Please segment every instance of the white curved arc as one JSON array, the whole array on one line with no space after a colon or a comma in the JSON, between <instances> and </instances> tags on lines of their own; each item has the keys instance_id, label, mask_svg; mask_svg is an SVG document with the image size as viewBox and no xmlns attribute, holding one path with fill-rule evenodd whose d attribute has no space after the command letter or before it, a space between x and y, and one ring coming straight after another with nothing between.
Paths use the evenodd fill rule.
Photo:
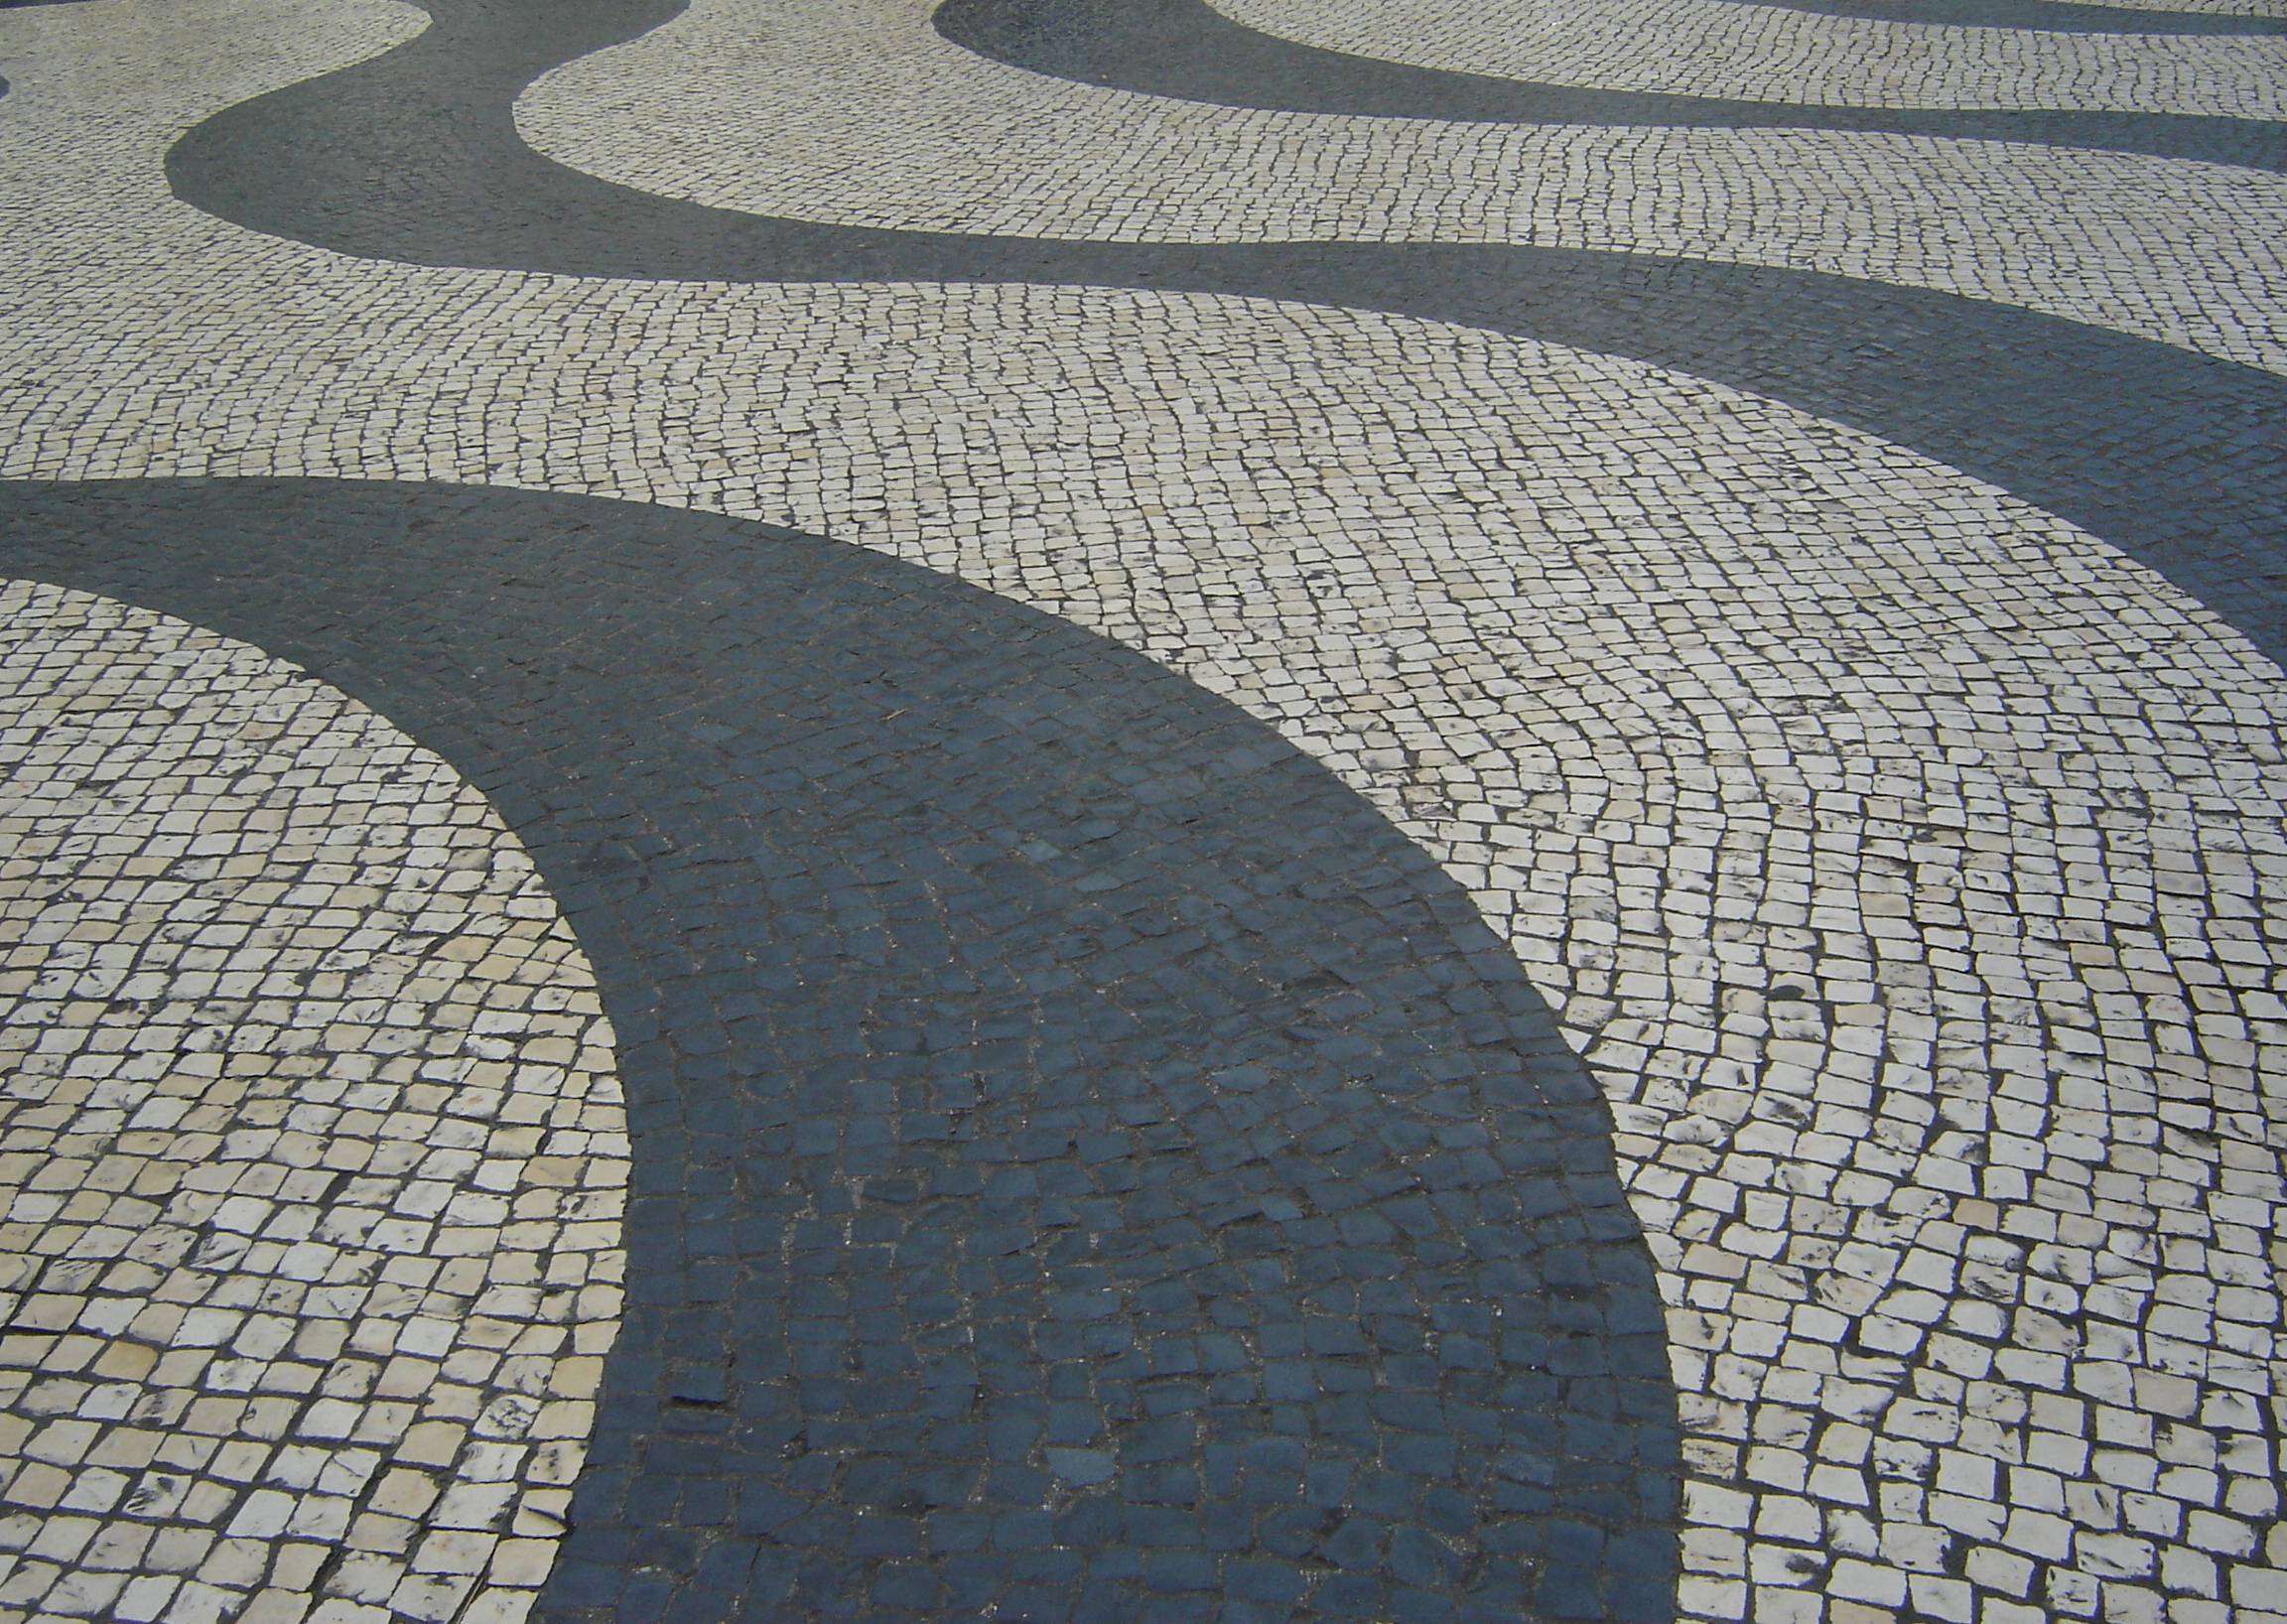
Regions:
<instances>
[{"instance_id":1,"label":"white curved arc","mask_svg":"<svg viewBox=\"0 0 2287 1624\"><path fill-rule=\"evenodd\" d=\"M2287 18L2287 0L2098 0L2108 9L2128 9L2179 14L2268 18Z\"/></svg>"},{"instance_id":2,"label":"white curved arc","mask_svg":"<svg viewBox=\"0 0 2287 1624\"><path fill-rule=\"evenodd\" d=\"M2270 18L2287 18L2287 0L2100 0L2108 9L2119 8L2181 14Z\"/></svg>"},{"instance_id":3,"label":"white curved arc","mask_svg":"<svg viewBox=\"0 0 2287 1624\"><path fill-rule=\"evenodd\" d=\"M1536 0L1496 7L1456 7L1428 0L1217 0L1216 10L1262 32L1315 47L1413 66L1609 90L1866 108L1974 108L2170 113L2270 120L2287 117L2287 40L2278 37L2066 32L1890 21L1721 0Z\"/></svg>"},{"instance_id":4,"label":"white curved arc","mask_svg":"<svg viewBox=\"0 0 2287 1624\"><path fill-rule=\"evenodd\" d=\"M1121 241L1341 240L1508 242L1687 257L1834 274L2005 302L2276 370L2287 367L2287 176L2130 154L1853 132L1464 124L1253 111L1109 90L1023 72L955 48L928 27L929 0L827 0L791 10L756 0L703 0L653 33L544 74L517 103L518 130L546 156L618 184L721 207L860 226Z\"/></svg>"},{"instance_id":5,"label":"white curved arc","mask_svg":"<svg viewBox=\"0 0 2287 1624\"><path fill-rule=\"evenodd\" d=\"M523 1609L550 1568L593 1421L601 1359L617 1331L627 1142L609 1032L587 962L513 835L450 766L348 697L246 644L85 592L0 581L0 1220L14 1237L0 1263L11 1309L1 1410L10 1600L51 1616L232 1617L267 1592L395 1605L410 1617ZM317 1560L331 1544L351 1549L326 1575Z\"/></svg>"},{"instance_id":6,"label":"white curved arc","mask_svg":"<svg viewBox=\"0 0 2287 1624\"><path fill-rule=\"evenodd\" d=\"M948 572L1117 637L1267 719L1384 809L1466 885L1561 1013L1615 1107L1620 1164L1660 1265L1687 1406L1689 1617L1725 1617L1733 1592L1786 1590L1846 1536L1875 1583L1908 1592L1934 1526L1890 1509L1916 1489L1928 1399L1983 1348L1990 1392L1952 1437L1947 1483L2024 1459L2048 1421L2021 1408L2020 1348L2125 1398L2204 1334L2193 1421L2236 1505L2268 1484L2229 1419L2234 1395L2280 1388L2258 1314L2278 1310L2262 1250L2283 1136L2260 936L2287 918L2281 675L2214 617L2086 534L1937 464L1759 398L1612 357L1405 319L1269 302L1068 288L638 284L373 265L212 224L151 185L159 143L132 119L35 102L45 122L7 150L5 253L54 273L5 338L10 368L46 384L0 419L0 475L274 474L469 480L665 502L791 523ZM2054 1172L2198 1217L2201 1247L2159 1257L2125 1220L2026 1236L2055 1206L2022 1163L2037 1145ZM1839 1424L1879 1441L1865 1526L1830 1530L1780 1477L1822 1469L1813 1441ZM164 56L117 69L158 123L206 95ZM2134 1586L2091 1513L2059 1570L2074 1584ZM2085 1272L2089 1341L2062 1348L2060 1280ZM2218 1110L2205 1127L2183 1115L2187 1056ZM1999 1552L1999 1529L1943 1536ZM2075 909L2101 894L2104 933Z\"/></svg>"}]
</instances>

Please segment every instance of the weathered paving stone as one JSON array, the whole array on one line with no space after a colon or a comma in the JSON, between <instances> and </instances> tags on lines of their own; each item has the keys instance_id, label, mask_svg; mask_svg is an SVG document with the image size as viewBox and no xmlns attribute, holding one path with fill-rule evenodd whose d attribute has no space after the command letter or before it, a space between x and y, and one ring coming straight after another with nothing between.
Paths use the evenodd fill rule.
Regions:
<instances>
[{"instance_id":1,"label":"weathered paving stone","mask_svg":"<svg viewBox=\"0 0 2287 1624\"><path fill-rule=\"evenodd\" d=\"M334 483L134 481L1 489L10 568L81 582L243 633L363 695L458 762L511 821L589 950L619 1043L633 1149L627 1304L547 1612L853 1610L883 1618L995 1607L1028 1617L1184 1616L1199 1595L1268 1582L1241 1562L1276 1553L1315 1616L1665 1617L1673 1596L1676 1436L1660 1307L1649 1263L1611 1170L1606 1108L1517 965L1456 886L1370 808L1261 724L1137 656L1006 602L853 549L722 520L557 497ZM386 582L423 581L419 601L392 604Z\"/></svg>"},{"instance_id":2,"label":"weathered paving stone","mask_svg":"<svg viewBox=\"0 0 2287 1624\"><path fill-rule=\"evenodd\" d=\"M2132 0L2126 4L2085 4L2078 0L1942 0L1926 4L1907 0L1775 0L1786 9L1827 16L1873 18L1892 22L1951 24L1977 28L2048 29L2077 32L2270 34L2287 32L2287 19L2264 8L2268 0L2222 0L2219 3L2178 4L2176 0Z\"/></svg>"},{"instance_id":3,"label":"weathered paving stone","mask_svg":"<svg viewBox=\"0 0 2287 1624\"><path fill-rule=\"evenodd\" d=\"M1289 275L1270 283L1245 249L1297 242L1479 243L1682 256L1910 285L2089 321L2275 371L2287 347L2266 284L2287 219L2287 181L2220 166L2195 170L2142 157L1846 132L1477 126L1250 112L1137 97L1010 73L936 39L919 10L822 9L781 58L752 46L758 17L742 0L674 15L565 16L557 42L608 45L558 68L547 36L474 1L454 20L492 48L471 55L446 38L232 114L193 139L172 165L205 206L308 240L433 263L555 265L591 249L532 194L507 214L409 196L373 136L395 124L428 171L438 150L436 121L410 112L448 83L468 136L446 143L445 189L475 164L479 189L517 196L497 162L532 141L521 181L542 181L549 157L613 184L572 191L670 256L693 240L744 271L682 266L683 276L825 276L1170 285L1293 298L1306 287ZM626 215L637 192L775 216L762 222ZM221 184L200 186L202 157L259 141L285 163L208 162ZM280 180L329 151L351 186ZM1389 297L1339 259L1347 304L1387 307ZM1401 251L1380 268L1420 289L1435 261ZM912 104L911 116L885 123L856 109L885 97ZM1511 297L1536 267L1502 255L1500 282ZM641 114L671 81L679 116ZM371 191L395 201L376 212L344 206ZM1201 177L1181 190L1151 184L1167 170ZM515 99L512 131L488 104ZM1618 191L1602 179L1617 168L1636 178ZM361 136L328 138L346 118Z\"/></svg>"},{"instance_id":4,"label":"weathered paving stone","mask_svg":"<svg viewBox=\"0 0 2287 1624\"><path fill-rule=\"evenodd\" d=\"M2272 178L1960 140L1979 128L2263 159L2277 127L2213 114L2260 110L2266 41L2029 39L1922 30L1900 64L1858 60L1873 31L1746 7L1667 6L1664 23L1785 45L1834 106L1746 104L1716 50L1615 60L1577 53L1568 89L1501 81L1548 43L1443 12L1392 39L1386 18L1261 3L1264 27L1384 29L1376 48L1448 68L1342 63L1192 11L966 12L1007 62L1225 104L1181 109L1023 78L936 48L918 7L774 21L835 114L754 150L786 77L727 3L612 51L667 10L456 8L407 50L404 14L346 3L254 32L188 96L173 57L130 88L74 64L90 111L67 140L137 184L49 187L14 237L37 280L18 370L41 380L0 452L15 473L307 472L494 478L777 515L958 572L1127 639L1278 723L1433 855L1534 976L1621 1115L1618 1161L1659 1270L1687 1464L1680 1604L1693 1618L2277 1617L2279 679L2201 605L2276 654L2282 424L2272 349L2279 233L2231 216ZM877 1471L837 1555L794 1565L803 1607L950 1608L999 1592L1049 1615L1085 1551L1118 1567L1114 1616L1235 1606L1432 1617L1470 1577L1450 1536L1313 1473L1244 1551L1184 1544L1183 1450L1244 1367L1273 1408L1343 1394L1341 1330L1308 1323L1241 1345L1134 1346L1136 1392L1114 1419L1091 1389L982 1436L982 1471L1076 1500L964 1519L901 1512ZM1835 276L1687 258L1803 254L1839 215L1769 190L1714 238L1606 203L1617 185L1684 206L1789 176L1786 140L1312 125L1277 114L1439 111L1478 118L1928 124L1956 179L1902 229L1906 144L1817 134L1869 203ZM640 1436L653 1477L614 1476L624 1539L553 1595L713 1618L753 1578L736 1544L628 1569L644 1530L727 1525L720 1433L736 1372L669 1349L642 1372L666 1421ZM1547 193L1604 233L1596 253L1489 241L1274 242L1264 235L1501 236L1527 216L1399 153L1600 163L1594 187ZM1352 177L1239 188L1213 145L1114 140L1135 181L1082 188L1057 164L1091 139L1187 123L1279 160L1337 150L1396 189L1369 217ZM1539 1604L1597 1617L1608 1525L1551 1517ZM1042 1296L1037 1322L1088 1339L1181 1305L1081 1279ZM1369 1404L1382 1460L1434 1474L1465 1448L1387 1383ZM848 92L867 64L930 53L989 100ZM1064 1150L1009 1130L1009 1165L1116 1175L1122 1135L1075 1131ZM180 196L282 236L401 262L361 265L201 221L152 186L163 141L193 130L169 161ZM869 1177L849 1219L910 1226L931 1195L900 1163ZM2078 532L1896 450L1775 408L1772 396L1933 455L2083 524ZM1189 1468L1207 1495L1298 1460L1283 1433ZM736 1513L765 1554L819 1531L794 1495ZM918 195L882 180L932 126L962 142ZM1439 1359L1470 1373L1499 1339L1447 1314ZM1352 1211L1311 1232L1303 1255L1385 1245ZM690 1303L737 1304L726 1254L690 1265ZM206 119L213 106L363 55L372 63ZM2230 71L2128 84L2119 69L2205 56ZM686 1230L738 1248L737 1189ZM1034 163L1020 124L1048 107L1071 121ZM32 54L30 117L56 120L55 75ZM622 880L680 861L679 849L628 843ZM514 139L523 132L622 185L553 166ZM775 219L659 198L660 191L816 217ZM1018 1228L1000 1226L978 1256L1012 1269ZM746 283L579 284L561 273ZM2113 207L2131 175L2166 208ZM1550 1485L1494 1468L1512 1498Z\"/></svg>"},{"instance_id":5,"label":"weathered paving stone","mask_svg":"<svg viewBox=\"0 0 2287 1624\"><path fill-rule=\"evenodd\" d=\"M780 19L752 0L702 0L649 34L550 71L517 98L517 132L545 155L621 185L723 207L855 226L1104 241L1499 241L1605 250L1669 252L1930 287L2099 322L2277 370L2275 312L2250 269L2273 264L2286 195L2277 177L2121 154L1849 131L1670 128L1661 122L1512 125L1353 118L1158 99L1017 73L958 50L926 27L926 0L845 0ZM2231 112L2276 111L2278 71L2244 62L2249 106L2225 97ZM2269 53L2287 67L2287 43L2227 47ZM1180 190L1151 184L1169 172L1198 177ZM887 104L902 114L888 122L860 110Z\"/></svg>"},{"instance_id":6,"label":"weathered paving stone","mask_svg":"<svg viewBox=\"0 0 2287 1624\"><path fill-rule=\"evenodd\" d=\"M500 1535L578 1476L595 1406L566 1387L608 1348L617 1319L627 1146L608 1030L586 962L519 846L478 794L377 715L256 648L101 597L0 582L0 1538L15 1617L262 1617L328 1597L408 1605L442 1565L455 1601L525 1608L549 1569L553 1540L505 1564Z\"/></svg>"},{"instance_id":7,"label":"weathered paving stone","mask_svg":"<svg viewBox=\"0 0 2287 1624\"><path fill-rule=\"evenodd\" d=\"M1080 0L946 0L930 17L946 40L1026 70L1154 94L1268 110L1539 124L1644 125L1861 130L2095 148L2278 169L2287 150L2287 129L2272 120L2073 105L1999 106L1967 86L1940 105L1927 96L1876 101L1845 83L1830 102L1809 103L1792 89L1764 97L1598 87L1586 63L1559 83L1518 69L1487 69L1514 33L1495 24L1476 39L1459 39L1450 16L1380 25L1387 50L1361 52L1355 39L1334 50L1306 42L1312 28L1339 31L1341 21L1314 14L1278 28L1287 13L1269 11L1258 28L1198 0L1152 0L1117 7ZM2186 31L2284 31L2287 22L2266 18L2140 14ZM1819 50L1816 40L1783 54L1798 70L1806 58L1847 64L1856 58L1847 45ZM2029 2L2026 8L2075 21L2098 8ZM1618 31L1638 41L1662 30L1660 19L1628 19ZM2046 77L2020 68L1998 83L2047 87ZM1417 66L1426 39L1440 61L1472 68ZM1734 0L1705 0L1707 7L1769 15ZM1672 45L1662 59L1688 65L1694 53ZM2003 9L1977 0L1980 12Z\"/></svg>"},{"instance_id":8,"label":"weathered paving stone","mask_svg":"<svg viewBox=\"0 0 2287 1624\"><path fill-rule=\"evenodd\" d=\"M1500 13L1471 13L1404 0L1351 8L1324 0L1223 0L1226 14L1277 35L1395 62L1468 68L1471 71L1624 90L1865 107L2116 108L2218 113L2229 118L2275 118L2277 88L2264 83L2283 47L2276 39L2191 37L2222 26L2276 33L2277 16L2224 19L2212 12L2147 14L2161 29L2144 29L2128 11L2111 12L2105 29L2057 34L2008 26L2006 6L1981 7L1975 19L1920 10L1910 19L1881 19L1849 7L1743 5L1734 0L1596 0L1545 16L1536 28L1501 27ZM1667 50L1629 49L1630 34L1658 30Z\"/></svg>"},{"instance_id":9,"label":"weathered paving stone","mask_svg":"<svg viewBox=\"0 0 2287 1624\"><path fill-rule=\"evenodd\" d=\"M588 276L757 281L1057 282L1275 297L1404 313L1628 355L1767 395L1924 452L2087 527L2159 569L2276 654L2287 651L2287 614L2273 570L2254 560L2287 519L2287 379L1999 304L1831 277L1638 252L1619 255L1512 245L1069 242L886 231L742 215L606 185L539 157L514 139L509 105L535 75L676 15L670 0L643 9L602 3L551 7L543 27L500 5L439 5L424 36L371 62L251 100L199 124L167 157L172 183L196 203L263 230L357 254L426 264L518 267Z\"/></svg>"}]
</instances>

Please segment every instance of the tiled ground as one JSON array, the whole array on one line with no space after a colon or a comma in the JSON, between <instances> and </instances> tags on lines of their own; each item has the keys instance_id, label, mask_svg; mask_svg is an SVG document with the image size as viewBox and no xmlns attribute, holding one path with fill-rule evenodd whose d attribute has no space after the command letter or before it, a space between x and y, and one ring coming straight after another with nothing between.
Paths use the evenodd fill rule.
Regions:
<instances>
[{"instance_id":1,"label":"tiled ground","mask_svg":"<svg viewBox=\"0 0 2287 1624\"><path fill-rule=\"evenodd\" d=\"M483 1569L526 1593L547 1572L558 1528L592 1428L600 1360L618 1314L627 1138L607 1025L580 949L521 849L480 794L380 717L255 648L104 598L21 582L5 589L0 737L8 773L5 1026L11 1357L6 1362L10 1596L28 1611L131 1619L296 1616L313 1587L421 1607Z\"/></svg>"},{"instance_id":2,"label":"tiled ground","mask_svg":"<svg viewBox=\"0 0 2287 1624\"><path fill-rule=\"evenodd\" d=\"M0 1619L1628 1619L2274 1624L2287 1619L2280 1290L2287 902L2287 6L2015 1L950 0L79 0L0 9Z\"/></svg>"}]
</instances>

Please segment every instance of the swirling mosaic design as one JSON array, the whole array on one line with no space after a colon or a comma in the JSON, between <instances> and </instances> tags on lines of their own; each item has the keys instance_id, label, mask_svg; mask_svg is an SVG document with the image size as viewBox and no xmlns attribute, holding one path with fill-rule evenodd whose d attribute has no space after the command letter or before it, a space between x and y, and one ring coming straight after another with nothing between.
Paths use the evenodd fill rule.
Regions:
<instances>
[{"instance_id":1,"label":"swirling mosaic design","mask_svg":"<svg viewBox=\"0 0 2287 1624\"><path fill-rule=\"evenodd\" d=\"M418 741L528 859L531 905L577 938L625 1107L624 1293L563 1369L557 1463L518 1500L490 1454L421 1462L448 1513L337 1465L295 1408L262 1434L338 1485L351 1560L302 1557L226 1474L200 1505L66 1507L45 1297L16 1299L1 1603L116 1616L598 1617L2217 1620L2287 1618L2277 1496L2283 803L2281 39L2261 0L2170 9L2053 2L1437 8L1328 0L1189 4L436 0L93 0L0 14L0 563L28 637L56 602L246 649L225 690L282 661ZM27 794L121 776L126 744L25 757ZM27 1247L77 1245L35 1176L10 1211ZM40 664L125 715L98 641ZM344 767L356 819L390 829L395 777Z\"/></svg>"}]
</instances>

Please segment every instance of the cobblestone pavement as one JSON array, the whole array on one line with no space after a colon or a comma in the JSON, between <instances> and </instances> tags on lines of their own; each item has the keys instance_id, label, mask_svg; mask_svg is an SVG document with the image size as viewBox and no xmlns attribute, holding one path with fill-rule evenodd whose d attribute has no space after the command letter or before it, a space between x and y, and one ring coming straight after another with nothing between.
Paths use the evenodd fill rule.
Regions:
<instances>
[{"instance_id":1,"label":"cobblestone pavement","mask_svg":"<svg viewBox=\"0 0 2287 1624\"><path fill-rule=\"evenodd\" d=\"M2062 0L75 0L0 7L0 1620L1549 1619L2280 1624L2287 1616L2280 1293L2287 891L2287 7Z\"/></svg>"}]
</instances>

